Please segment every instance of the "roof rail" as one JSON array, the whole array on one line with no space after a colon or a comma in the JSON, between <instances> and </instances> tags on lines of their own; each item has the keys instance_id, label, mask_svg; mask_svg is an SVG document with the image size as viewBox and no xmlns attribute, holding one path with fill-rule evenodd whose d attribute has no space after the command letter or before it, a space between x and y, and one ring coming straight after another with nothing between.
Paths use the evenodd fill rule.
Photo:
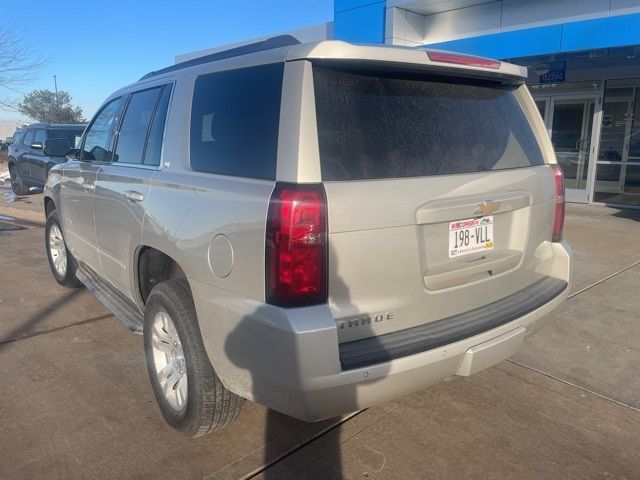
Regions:
<instances>
[{"instance_id":1,"label":"roof rail","mask_svg":"<svg viewBox=\"0 0 640 480\"><path fill-rule=\"evenodd\" d=\"M301 43L298 39L290 35L281 35L258 42L218 52L189 60L155 71L153 71L141 77L139 81L170 72L215 61L234 57L273 49L288 46L297 45Z\"/></svg>"}]
</instances>

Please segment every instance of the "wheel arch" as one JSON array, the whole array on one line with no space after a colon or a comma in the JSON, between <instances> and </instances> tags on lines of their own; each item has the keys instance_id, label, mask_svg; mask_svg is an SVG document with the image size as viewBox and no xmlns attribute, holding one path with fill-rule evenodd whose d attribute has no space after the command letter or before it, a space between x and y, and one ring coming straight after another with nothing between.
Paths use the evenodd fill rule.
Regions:
<instances>
[{"instance_id":1,"label":"wheel arch","mask_svg":"<svg viewBox=\"0 0 640 480\"><path fill-rule=\"evenodd\" d=\"M57 208L54 199L49 196L45 196L44 198L45 218L46 219L52 211L57 210Z\"/></svg>"},{"instance_id":2,"label":"wheel arch","mask_svg":"<svg viewBox=\"0 0 640 480\"><path fill-rule=\"evenodd\" d=\"M145 305L148 297L154 286L170 279L184 279L188 281L186 274L178 262L169 255L154 247L146 245L142 245L136 249L134 257L134 278L138 300L141 305Z\"/></svg>"}]
</instances>

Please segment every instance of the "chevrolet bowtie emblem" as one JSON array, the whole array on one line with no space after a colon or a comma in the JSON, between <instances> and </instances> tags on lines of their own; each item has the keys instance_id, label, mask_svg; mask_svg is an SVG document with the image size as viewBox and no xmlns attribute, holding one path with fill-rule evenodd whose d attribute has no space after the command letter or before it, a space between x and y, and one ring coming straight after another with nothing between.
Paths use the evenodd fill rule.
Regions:
<instances>
[{"instance_id":1,"label":"chevrolet bowtie emblem","mask_svg":"<svg viewBox=\"0 0 640 480\"><path fill-rule=\"evenodd\" d=\"M477 215L481 215L486 216L490 215L497 211L501 205L501 202L496 202L489 200L487 201L483 201L476 206L473 213Z\"/></svg>"}]
</instances>

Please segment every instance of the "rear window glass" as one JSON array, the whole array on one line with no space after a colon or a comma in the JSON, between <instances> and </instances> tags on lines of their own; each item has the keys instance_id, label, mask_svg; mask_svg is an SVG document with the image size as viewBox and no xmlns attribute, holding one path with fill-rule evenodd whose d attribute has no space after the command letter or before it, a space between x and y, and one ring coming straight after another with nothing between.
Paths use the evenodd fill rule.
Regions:
<instances>
[{"instance_id":1,"label":"rear window glass","mask_svg":"<svg viewBox=\"0 0 640 480\"><path fill-rule=\"evenodd\" d=\"M200 76L195 83L191 118L190 149L191 166L193 170L220 174L263 179L275 179L281 95L284 65L279 63Z\"/></svg>"},{"instance_id":2,"label":"rear window glass","mask_svg":"<svg viewBox=\"0 0 640 480\"><path fill-rule=\"evenodd\" d=\"M342 71L314 66L314 78L319 144L323 180L333 181L423 176L497 170L540 165L544 163L540 149L525 115L513 91L514 87L500 87L484 83L457 83L438 77L423 78L382 76Z\"/></svg>"}]
</instances>

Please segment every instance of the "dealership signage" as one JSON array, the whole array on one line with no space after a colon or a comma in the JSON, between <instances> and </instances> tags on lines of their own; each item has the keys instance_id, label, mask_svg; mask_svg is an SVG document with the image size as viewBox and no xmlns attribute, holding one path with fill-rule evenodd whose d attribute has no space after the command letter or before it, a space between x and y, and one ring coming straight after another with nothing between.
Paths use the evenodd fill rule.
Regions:
<instances>
[{"instance_id":1,"label":"dealership signage","mask_svg":"<svg viewBox=\"0 0 640 480\"><path fill-rule=\"evenodd\" d=\"M566 65L565 61L549 62L548 64L549 70L545 73L540 75L539 84L556 83L561 83L565 81Z\"/></svg>"}]
</instances>

